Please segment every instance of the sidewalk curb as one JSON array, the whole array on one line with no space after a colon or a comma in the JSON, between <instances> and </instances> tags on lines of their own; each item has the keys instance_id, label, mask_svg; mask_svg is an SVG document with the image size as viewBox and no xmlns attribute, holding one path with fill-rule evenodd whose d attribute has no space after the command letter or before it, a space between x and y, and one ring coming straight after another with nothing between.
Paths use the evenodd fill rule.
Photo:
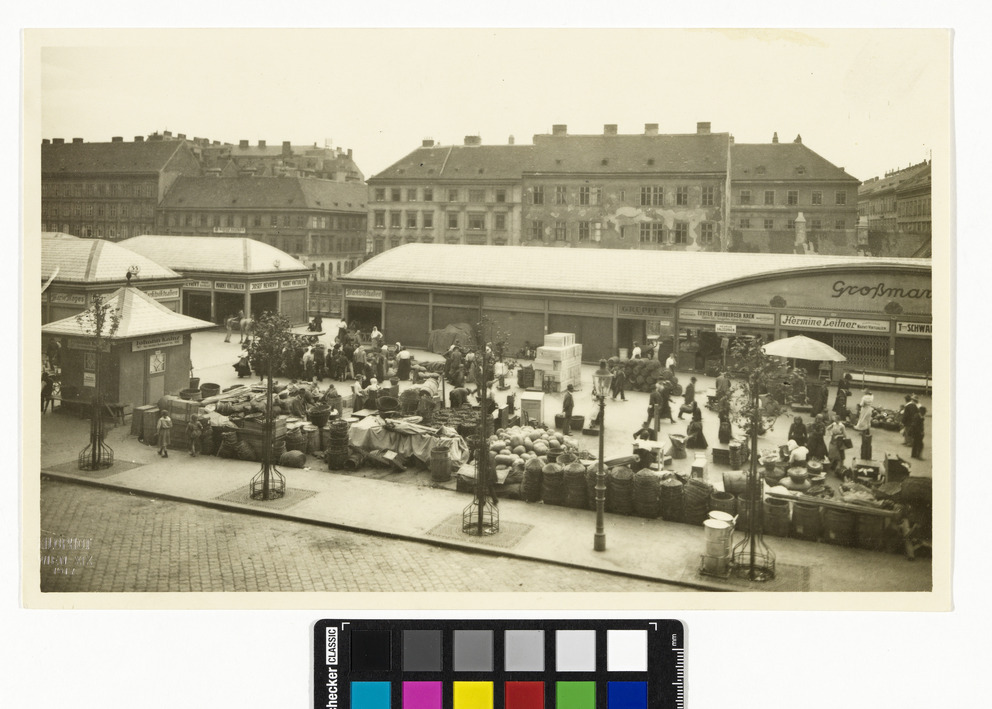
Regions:
<instances>
[{"instance_id":1,"label":"sidewalk curb","mask_svg":"<svg viewBox=\"0 0 992 709\"><path fill-rule=\"evenodd\" d=\"M53 472L41 471L41 478L116 492L189 504L216 510L252 515L265 518L298 523L378 537L418 543L457 551L478 553L494 557L502 557L525 561L550 564L560 567L606 574L630 579L667 584L706 592L734 592L735 590L702 583L666 579L647 575L615 570L595 568L581 564L533 557L504 550L492 549L440 539L427 539L417 536L371 529L350 525L295 516L277 511L210 500L204 500L163 493L157 493L135 488Z\"/></svg>"}]
</instances>

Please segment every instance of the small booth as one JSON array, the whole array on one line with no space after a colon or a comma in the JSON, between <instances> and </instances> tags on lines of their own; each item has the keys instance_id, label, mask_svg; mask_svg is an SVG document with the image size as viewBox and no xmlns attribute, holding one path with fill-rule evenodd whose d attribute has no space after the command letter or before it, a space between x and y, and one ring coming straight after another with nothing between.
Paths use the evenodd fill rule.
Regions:
<instances>
[{"instance_id":1,"label":"small booth","mask_svg":"<svg viewBox=\"0 0 992 709\"><path fill-rule=\"evenodd\" d=\"M263 242L243 237L226 237L154 235L143 235L120 242L126 247L174 270L184 277L181 313L220 325L228 317L242 311L255 317L266 311L277 312L288 318L293 326L307 323L310 268L290 255Z\"/></svg>"},{"instance_id":2,"label":"small booth","mask_svg":"<svg viewBox=\"0 0 992 709\"><path fill-rule=\"evenodd\" d=\"M160 399L165 394L186 389L190 378L190 344L192 331L214 327L212 323L188 317L172 311L147 294L133 287L123 287L108 296L107 301L119 315L119 324L115 333L102 336L99 353L93 330L73 316L42 326L42 332L47 336L58 337L62 340L61 399L62 407L68 410L76 409L81 415L88 414L98 383L104 401L114 413L121 413Z\"/></svg>"}]
</instances>

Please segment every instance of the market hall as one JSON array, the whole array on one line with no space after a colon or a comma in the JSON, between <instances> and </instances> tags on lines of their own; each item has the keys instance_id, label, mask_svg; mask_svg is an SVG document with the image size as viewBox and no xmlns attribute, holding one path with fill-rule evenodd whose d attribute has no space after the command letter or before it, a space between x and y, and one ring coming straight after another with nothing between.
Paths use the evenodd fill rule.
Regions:
<instances>
[{"instance_id":1,"label":"market hall","mask_svg":"<svg viewBox=\"0 0 992 709\"><path fill-rule=\"evenodd\" d=\"M219 324L240 311L255 317L266 311L279 312L296 325L306 323L310 268L287 253L254 239L243 237L225 237L154 235L142 235L118 242L123 246L183 275L182 314Z\"/></svg>"},{"instance_id":2,"label":"market hall","mask_svg":"<svg viewBox=\"0 0 992 709\"><path fill-rule=\"evenodd\" d=\"M583 361L594 362L652 342L656 358L665 359L675 348L679 370L704 372L721 368L733 337L760 336L766 341L801 334L828 343L847 357L843 370L866 373L880 384L911 385L928 381L931 370L932 287L930 259L890 258L804 254L774 254L620 250L601 250L593 256L588 250L542 247L406 244L373 257L343 277L346 319L367 330L376 325L391 339L425 349L430 332L456 323L476 323L485 315L508 336L510 352L542 342L546 332L571 332L582 346ZM823 374L835 378L838 370Z\"/></svg>"}]
</instances>

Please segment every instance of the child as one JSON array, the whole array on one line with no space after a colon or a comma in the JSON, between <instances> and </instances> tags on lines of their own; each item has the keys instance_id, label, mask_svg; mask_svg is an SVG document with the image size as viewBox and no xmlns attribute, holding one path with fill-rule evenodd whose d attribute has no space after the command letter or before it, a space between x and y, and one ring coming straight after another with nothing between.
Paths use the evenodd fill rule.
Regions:
<instances>
[{"instance_id":1,"label":"child","mask_svg":"<svg viewBox=\"0 0 992 709\"><path fill-rule=\"evenodd\" d=\"M161 410L159 419L156 426L157 429L159 448L158 454L162 457L168 457L167 449L171 442L171 435L172 421L167 410Z\"/></svg>"},{"instance_id":2,"label":"child","mask_svg":"<svg viewBox=\"0 0 992 709\"><path fill-rule=\"evenodd\" d=\"M200 453L201 437L203 430L202 424L197 416L191 416L186 429L186 433L191 457L195 457Z\"/></svg>"}]
</instances>

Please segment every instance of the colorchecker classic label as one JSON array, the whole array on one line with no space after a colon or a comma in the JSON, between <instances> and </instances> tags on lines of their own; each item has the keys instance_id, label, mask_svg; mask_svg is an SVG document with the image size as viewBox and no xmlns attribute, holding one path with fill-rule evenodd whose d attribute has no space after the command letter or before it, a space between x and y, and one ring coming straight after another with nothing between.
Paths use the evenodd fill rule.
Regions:
<instances>
[{"instance_id":1,"label":"colorchecker classic label","mask_svg":"<svg viewBox=\"0 0 992 709\"><path fill-rule=\"evenodd\" d=\"M674 620L318 620L313 629L313 709L681 709L684 705L684 636L682 623Z\"/></svg>"}]
</instances>

